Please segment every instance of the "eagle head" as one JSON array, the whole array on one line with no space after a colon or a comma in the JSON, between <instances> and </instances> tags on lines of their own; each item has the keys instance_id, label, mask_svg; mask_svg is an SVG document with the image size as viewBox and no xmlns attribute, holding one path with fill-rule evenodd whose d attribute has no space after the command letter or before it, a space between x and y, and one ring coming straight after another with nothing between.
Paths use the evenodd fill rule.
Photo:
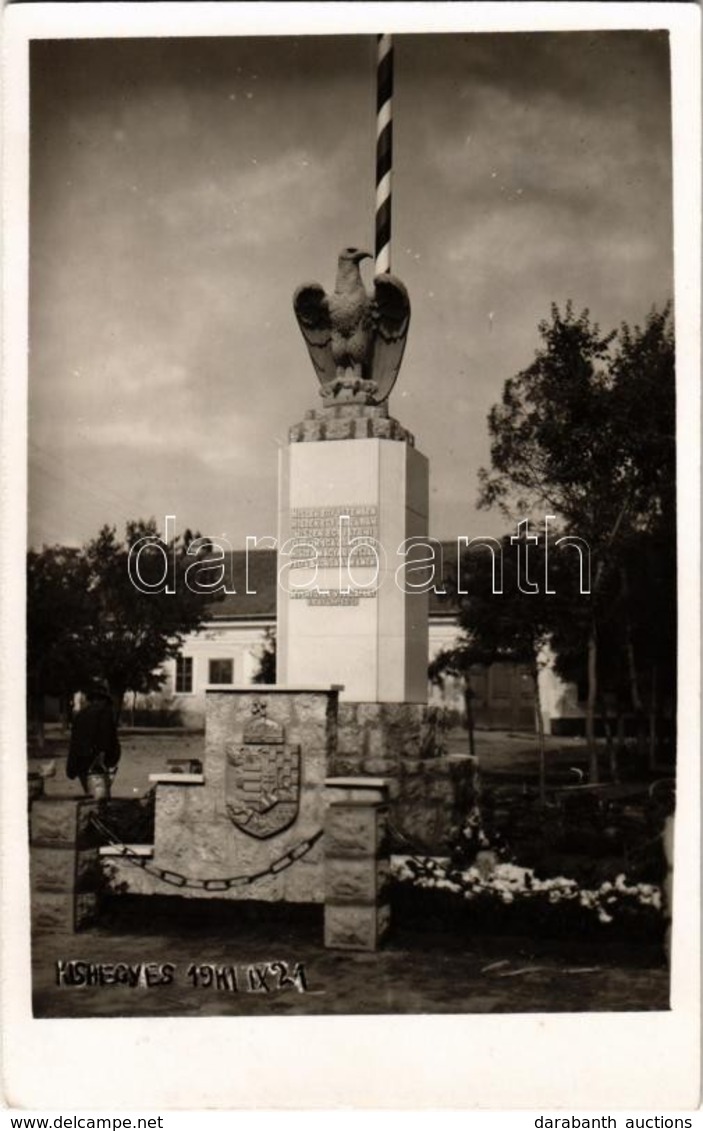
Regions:
<instances>
[{"instance_id":1,"label":"eagle head","mask_svg":"<svg viewBox=\"0 0 703 1131\"><path fill-rule=\"evenodd\" d=\"M366 258L374 258L370 252L354 247L348 247L341 250L339 257L340 263L345 262L349 262L357 264L362 260Z\"/></svg>"}]
</instances>

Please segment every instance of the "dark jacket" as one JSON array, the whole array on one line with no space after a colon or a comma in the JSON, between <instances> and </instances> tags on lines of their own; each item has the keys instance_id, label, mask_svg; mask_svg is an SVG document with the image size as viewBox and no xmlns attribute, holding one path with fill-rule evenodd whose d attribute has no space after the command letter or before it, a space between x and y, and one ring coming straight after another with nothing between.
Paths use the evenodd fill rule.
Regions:
<instances>
[{"instance_id":1,"label":"dark jacket","mask_svg":"<svg viewBox=\"0 0 703 1131\"><path fill-rule=\"evenodd\" d=\"M95 761L101 754L105 767L112 768L118 764L120 757L120 746L111 705L107 700L100 699L90 702L74 717L66 769L67 778L72 779L88 772Z\"/></svg>"}]
</instances>

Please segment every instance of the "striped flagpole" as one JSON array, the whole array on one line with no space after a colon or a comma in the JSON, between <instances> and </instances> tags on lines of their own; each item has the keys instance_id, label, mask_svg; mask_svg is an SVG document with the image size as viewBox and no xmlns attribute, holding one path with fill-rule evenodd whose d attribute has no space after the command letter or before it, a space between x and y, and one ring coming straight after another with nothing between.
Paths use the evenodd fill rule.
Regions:
<instances>
[{"instance_id":1,"label":"striped flagpole","mask_svg":"<svg viewBox=\"0 0 703 1131\"><path fill-rule=\"evenodd\" d=\"M392 39L390 35L378 35L377 40L377 133L376 156L376 209L375 232L375 274L390 273L391 223L392 130L393 58Z\"/></svg>"}]
</instances>

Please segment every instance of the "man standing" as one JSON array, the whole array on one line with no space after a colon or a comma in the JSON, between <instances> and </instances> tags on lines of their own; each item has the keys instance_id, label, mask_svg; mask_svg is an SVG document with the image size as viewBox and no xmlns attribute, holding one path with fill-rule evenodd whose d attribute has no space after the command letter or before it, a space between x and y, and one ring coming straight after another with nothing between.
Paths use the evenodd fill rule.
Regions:
<instances>
[{"instance_id":1,"label":"man standing","mask_svg":"<svg viewBox=\"0 0 703 1131\"><path fill-rule=\"evenodd\" d=\"M100 796L109 797L111 780L120 758L120 746L108 687L103 681L94 681L86 690L87 705L74 716L66 770L67 778L72 779L78 777L85 792ZM89 784L89 776L99 778Z\"/></svg>"}]
</instances>

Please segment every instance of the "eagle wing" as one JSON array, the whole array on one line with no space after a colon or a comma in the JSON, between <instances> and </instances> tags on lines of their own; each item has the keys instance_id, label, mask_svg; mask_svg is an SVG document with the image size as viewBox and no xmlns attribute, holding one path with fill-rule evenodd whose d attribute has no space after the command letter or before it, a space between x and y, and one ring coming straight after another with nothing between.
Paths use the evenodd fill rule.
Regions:
<instances>
[{"instance_id":1,"label":"eagle wing","mask_svg":"<svg viewBox=\"0 0 703 1131\"><path fill-rule=\"evenodd\" d=\"M320 381L324 384L335 379L336 369L331 349L332 329L327 297L321 285L317 283L302 284L296 289L293 300L294 310L314 367Z\"/></svg>"},{"instance_id":2,"label":"eagle wing","mask_svg":"<svg viewBox=\"0 0 703 1131\"><path fill-rule=\"evenodd\" d=\"M370 376L376 382L377 390L374 398L379 404L388 397L395 383L405 348L410 317L410 303L408 293L403 283L397 278L389 274L382 274L375 277L374 308L375 330L373 356Z\"/></svg>"}]
</instances>

